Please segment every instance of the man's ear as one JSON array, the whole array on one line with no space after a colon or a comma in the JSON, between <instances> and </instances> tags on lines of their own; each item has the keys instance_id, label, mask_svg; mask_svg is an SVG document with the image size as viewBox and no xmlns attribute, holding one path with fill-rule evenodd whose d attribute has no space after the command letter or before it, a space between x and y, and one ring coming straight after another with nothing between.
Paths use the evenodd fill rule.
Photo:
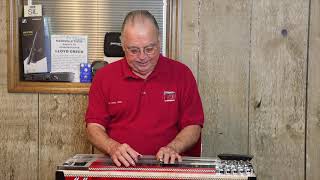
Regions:
<instances>
[{"instance_id":1,"label":"man's ear","mask_svg":"<svg viewBox=\"0 0 320 180\"><path fill-rule=\"evenodd\" d=\"M124 47L123 38L121 34L119 37L121 44L123 51L124 49Z\"/></svg>"}]
</instances>

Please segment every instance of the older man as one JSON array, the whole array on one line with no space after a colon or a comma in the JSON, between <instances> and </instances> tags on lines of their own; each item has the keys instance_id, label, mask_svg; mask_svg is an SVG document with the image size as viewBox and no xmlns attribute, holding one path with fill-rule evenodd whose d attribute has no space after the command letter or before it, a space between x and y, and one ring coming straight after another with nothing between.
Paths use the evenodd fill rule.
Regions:
<instances>
[{"instance_id":1,"label":"older man","mask_svg":"<svg viewBox=\"0 0 320 180\"><path fill-rule=\"evenodd\" d=\"M121 36L122 46L125 53L124 58L101 69L96 74L89 93L89 102L86 115L87 131L88 137L91 143L102 152L110 156L117 166L134 166L140 155L156 155L157 159L166 163L173 163L177 160L182 161L181 155L200 156L200 139L201 129L204 122L204 118L202 106L196 83L191 71L184 65L178 62L165 57L160 54L160 37L158 24L153 15L144 10L138 10L128 13L123 23Z\"/></svg>"}]
</instances>

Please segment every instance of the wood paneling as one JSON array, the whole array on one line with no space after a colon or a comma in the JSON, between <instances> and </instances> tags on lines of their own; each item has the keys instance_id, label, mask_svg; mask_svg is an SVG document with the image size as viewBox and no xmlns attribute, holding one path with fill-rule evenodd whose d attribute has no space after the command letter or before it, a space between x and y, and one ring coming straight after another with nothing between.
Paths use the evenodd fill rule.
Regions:
<instances>
[{"instance_id":1,"label":"wood paneling","mask_svg":"<svg viewBox=\"0 0 320 180\"><path fill-rule=\"evenodd\" d=\"M248 95L250 44L250 23L251 1L247 0L204 0L200 2L200 38L199 61L199 88L201 93L203 105L205 113L205 127L203 133L203 155L208 156L214 156L220 153L248 153Z\"/></svg>"},{"instance_id":2,"label":"wood paneling","mask_svg":"<svg viewBox=\"0 0 320 180\"><path fill-rule=\"evenodd\" d=\"M308 1L302 0L253 0L252 21L252 53L250 65L250 111L249 115L250 135L250 150L255 156L254 162L258 165L257 170L260 179L270 180L275 179L283 180L281 179L299 180L304 179L305 135L305 108L306 82L308 22Z\"/></svg>"},{"instance_id":3,"label":"wood paneling","mask_svg":"<svg viewBox=\"0 0 320 180\"><path fill-rule=\"evenodd\" d=\"M320 54L320 1L319 0L311 0L310 35L309 41L310 45L309 48L308 81L308 101L307 108L308 106L307 115L307 131L306 154L306 180L315 180L319 179L320 175L320 171L318 169L320 166L320 103L320 62L319 60Z\"/></svg>"},{"instance_id":4,"label":"wood paneling","mask_svg":"<svg viewBox=\"0 0 320 180\"><path fill-rule=\"evenodd\" d=\"M87 140L85 134L84 116L87 105L87 97L83 95L57 95L41 94L39 100L39 122L40 144L39 148L40 153L39 172L39 179L45 179L47 180L54 179L54 173L58 164L63 162L68 158L78 153L91 153L91 146Z\"/></svg>"},{"instance_id":5,"label":"wood paneling","mask_svg":"<svg viewBox=\"0 0 320 180\"><path fill-rule=\"evenodd\" d=\"M0 99L1 103L0 108L0 145L0 178L6 180L33 180L37 179L38 155L38 123L37 119L38 111L37 107L38 101L38 94L31 95L23 94L8 94L6 85L0 85Z\"/></svg>"},{"instance_id":6,"label":"wood paneling","mask_svg":"<svg viewBox=\"0 0 320 180\"><path fill-rule=\"evenodd\" d=\"M199 18L199 4L200 4L198 0L191 0L189 1L182 1L182 11L181 44L181 55L179 59L182 63L186 64L191 70L196 80L198 81L198 77L199 49L200 45L199 36L199 29L200 25Z\"/></svg>"}]
</instances>

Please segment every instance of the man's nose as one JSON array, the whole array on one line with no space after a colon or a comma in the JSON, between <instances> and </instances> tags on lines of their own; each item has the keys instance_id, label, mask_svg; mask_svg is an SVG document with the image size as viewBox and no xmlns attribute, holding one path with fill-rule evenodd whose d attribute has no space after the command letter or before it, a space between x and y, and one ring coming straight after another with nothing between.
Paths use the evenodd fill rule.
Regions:
<instances>
[{"instance_id":1,"label":"man's nose","mask_svg":"<svg viewBox=\"0 0 320 180\"><path fill-rule=\"evenodd\" d=\"M138 55L139 59L144 59L146 56L144 49L140 49L139 56Z\"/></svg>"}]
</instances>

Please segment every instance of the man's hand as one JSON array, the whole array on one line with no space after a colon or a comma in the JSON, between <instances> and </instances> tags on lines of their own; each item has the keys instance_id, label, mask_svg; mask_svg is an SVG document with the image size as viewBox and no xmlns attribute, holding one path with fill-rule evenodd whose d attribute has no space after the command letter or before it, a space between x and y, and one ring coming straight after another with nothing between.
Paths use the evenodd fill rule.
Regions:
<instances>
[{"instance_id":1,"label":"man's hand","mask_svg":"<svg viewBox=\"0 0 320 180\"><path fill-rule=\"evenodd\" d=\"M167 146L160 148L157 154L156 155L157 160L161 161L162 162L168 164L166 163L171 163L171 164L175 163L176 159L177 160L180 162L182 161L182 157L177 152L174 148Z\"/></svg>"},{"instance_id":2,"label":"man's hand","mask_svg":"<svg viewBox=\"0 0 320 180\"><path fill-rule=\"evenodd\" d=\"M194 145L198 140L200 136L201 130L201 126L197 125L189 125L182 129L177 135L168 145L161 148L159 150L156 156L159 161L163 161L165 163L174 163L177 159L180 163L182 160L182 156L178 153L182 153L184 152Z\"/></svg>"},{"instance_id":3,"label":"man's hand","mask_svg":"<svg viewBox=\"0 0 320 180\"><path fill-rule=\"evenodd\" d=\"M127 167L131 165L134 166L138 159L141 155L132 148L127 144L121 144L108 136L105 129L102 125L94 123L88 123L86 128L89 141L99 150L105 154L108 154L116 165L119 166L123 165Z\"/></svg>"},{"instance_id":4,"label":"man's hand","mask_svg":"<svg viewBox=\"0 0 320 180\"><path fill-rule=\"evenodd\" d=\"M121 144L117 142L114 142L113 145L111 145L110 149L109 154L114 163L118 166L122 166L120 165L122 164L127 167L131 166L129 165L135 166L135 164L142 155L137 152L133 149L127 144Z\"/></svg>"}]
</instances>

